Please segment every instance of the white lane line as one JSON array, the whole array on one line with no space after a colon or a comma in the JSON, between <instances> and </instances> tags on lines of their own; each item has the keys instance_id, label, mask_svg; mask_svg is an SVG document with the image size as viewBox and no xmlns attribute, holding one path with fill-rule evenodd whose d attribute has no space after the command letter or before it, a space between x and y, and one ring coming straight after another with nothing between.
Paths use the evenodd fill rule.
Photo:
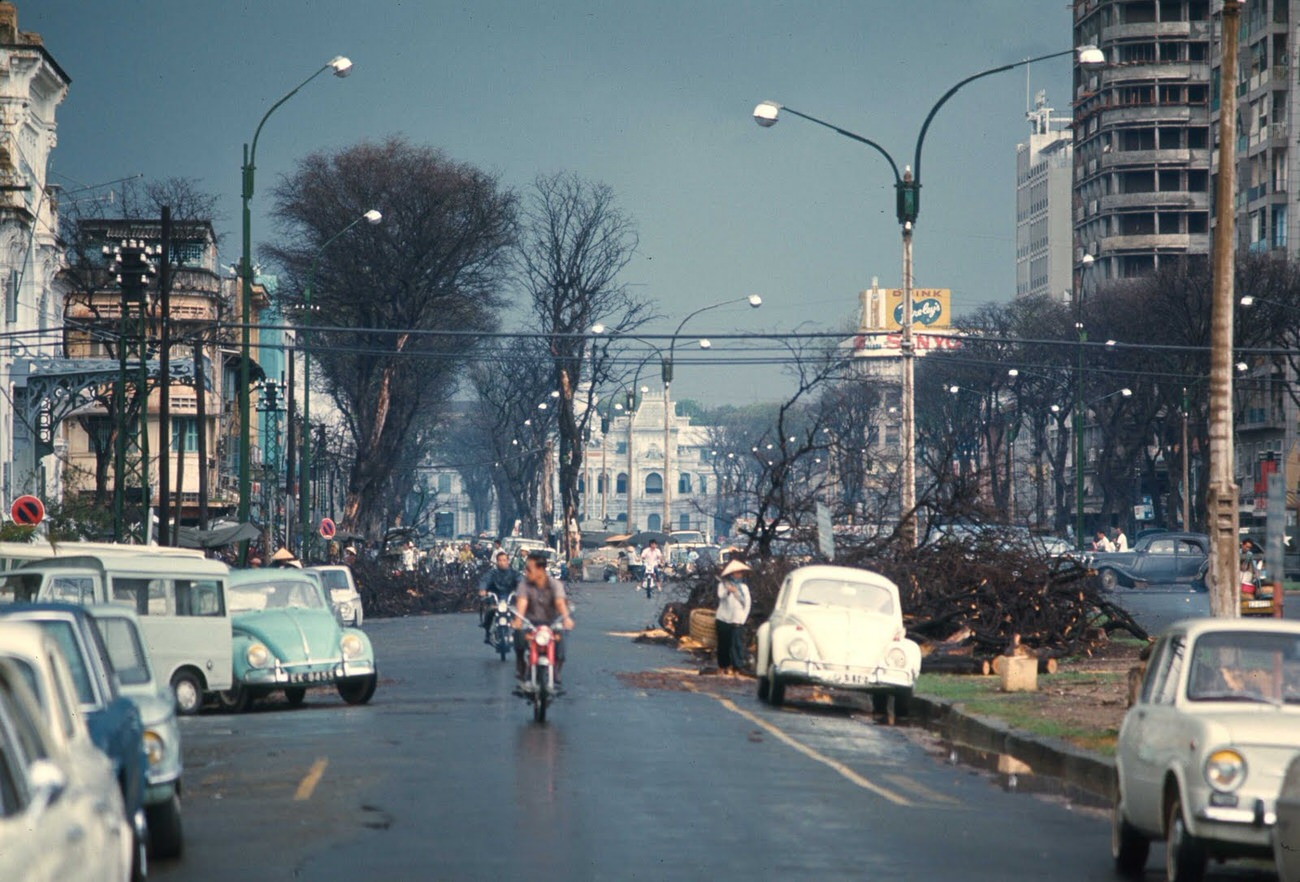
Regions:
<instances>
[{"instance_id":1,"label":"white lane line","mask_svg":"<svg viewBox=\"0 0 1300 882\"><path fill-rule=\"evenodd\" d=\"M294 801L300 801L309 800L313 794L328 765L328 758L322 757L315 761L299 784L294 795Z\"/></svg>"},{"instance_id":2,"label":"white lane line","mask_svg":"<svg viewBox=\"0 0 1300 882\"><path fill-rule=\"evenodd\" d=\"M830 768L855 785L879 796L899 806L912 807L913 803L906 797L894 791L876 784L842 763L802 743L773 724L750 712L739 707L729 699L706 691L696 690L691 683L683 683L689 690L714 698L725 708L739 715L805 756Z\"/></svg>"}]
</instances>

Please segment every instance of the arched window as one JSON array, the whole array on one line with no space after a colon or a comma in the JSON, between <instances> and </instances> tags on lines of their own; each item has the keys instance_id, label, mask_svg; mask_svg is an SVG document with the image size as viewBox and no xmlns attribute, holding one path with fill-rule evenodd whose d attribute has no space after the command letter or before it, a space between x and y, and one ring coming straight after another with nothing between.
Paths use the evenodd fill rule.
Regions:
<instances>
[{"instance_id":1,"label":"arched window","mask_svg":"<svg viewBox=\"0 0 1300 882\"><path fill-rule=\"evenodd\" d=\"M679 518L679 523L678 530L691 530L690 517L688 513L682 513Z\"/></svg>"},{"instance_id":2,"label":"arched window","mask_svg":"<svg viewBox=\"0 0 1300 882\"><path fill-rule=\"evenodd\" d=\"M585 477L579 476L577 483L577 494L583 494L586 492L585 483Z\"/></svg>"},{"instance_id":3,"label":"arched window","mask_svg":"<svg viewBox=\"0 0 1300 882\"><path fill-rule=\"evenodd\" d=\"M688 473L682 473L679 477L677 492L680 494L690 494L692 491L692 476Z\"/></svg>"},{"instance_id":4,"label":"arched window","mask_svg":"<svg viewBox=\"0 0 1300 882\"><path fill-rule=\"evenodd\" d=\"M628 477L626 473L619 473L616 478L616 494L625 494L627 490Z\"/></svg>"},{"instance_id":5,"label":"arched window","mask_svg":"<svg viewBox=\"0 0 1300 882\"><path fill-rule=\"evenodd\" d=\"M620 512L617 516L615 520L620 523L626 524L627 518L626 512Z\"/></svg>"},{"instance_id":6,"label":"arched window","mask_svg":"<svg viewBox=\"0 0 1300 882\"><path fill-rule=\"evenodd\" d=\"M597 478L597 494L605 494L606 492L607 475L601 473Z\"/></svg>"},{"instance_id":7,"label":"arched window","mask_svg":"<svg viewBox=\"0 0 1300 882\"><path fill-rule=\"evenodd\" d=\"M660 530L662 521L659 514L650 514L647 519L647 529L652 532L656 532Z\"/></svg>"},{"instance_id":8,"label":"arched window","mask_svg":"<svg viewBox=\"0 0 1300 882\"><path fill-rule=\"evenodd\" d=\"M646 475L644 483L644 491L646 495L662 495L664 488L662 475L652 472Z\"/></svg>"}]
</instances>

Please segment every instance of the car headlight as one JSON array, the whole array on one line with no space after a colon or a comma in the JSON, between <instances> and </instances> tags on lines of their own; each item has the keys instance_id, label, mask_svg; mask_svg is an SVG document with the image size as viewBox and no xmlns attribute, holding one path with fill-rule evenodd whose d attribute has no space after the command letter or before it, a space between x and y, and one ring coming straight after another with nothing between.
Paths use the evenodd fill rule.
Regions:
<instances>
[{"instance_id":1,"label":"car headlight","mask_svg":"<svg viewBox=\"0 0 1300 882\"><path fill-rule=\"evenodd\" d=\"M267 666L271 660L271 655L268 649L262 643L253 643L246 649L246 660L249 666L255 668L261 668Z\"/></svg>"},{"instance_id":2,"label":"car headlight","mask_svg":"<svg viewBox=\"0 0 1300 882\"><path fill-rule=\"evenodd\" d=\"M361 655L364 649L362 640L354 634L344 634L339 645L344 658L351 659L355 658Z\"/></svg>"},{"instance_id":3,"label":"car headlight","mask_svg":"<svg viewBox=\"0 0 1300 882\"><path fill-rule=\"evenodd\" d=\"M794 659L801 660L807 660L809 652L809 647L807 641L802 638L796 638L789 643L787 648L789 653Z\"/></svg>"},{"instance_id":4,"label":"car headlight","mask_svg":"<svg viewBox=\"0 0 1300 882\"><path fill-rule=\"evenodd\" d=\"M353 610L353 606L351 602L345 602L339 605L340 614L345 617L351 617Z\"/></svg>"},{"instance_id":5,"label":"car headlight","mask_svg":"<svg viewBox=\"0 0 1300 882\"><path fill-rule=\"evenodd\" d=\"M165 751L164 743L162 739L157 733L152 730L146 730L143 736L143 745L149 767L153 767L162 763L164 759Z\"/></svg>"},{"instance_id":6,"label":"car headlight","mask_svg":"<svg viewBox=\"0 0 1300 882\"><path fill-rule=\"evenodd\" d=\"M1211 787L1220 792L1230 792L1240 787L1246 778L1247 770L1245 760L1237 751L1229 749L1220 749L1210 754L1206 761L1204 773L1207 781Z\"/></svg>"},{"instance_id":7,"label":"car headlight","mask_svg":"<svg viewBox=\"0 0 1300 882\"><path fill-rule=\"evenodd\" d=\"M887 665L892 668L905 669L907 666L907 656L904 650L898 646L894 646L888 650L885 656L885 660Z\"/></svg>"}]
</instances>

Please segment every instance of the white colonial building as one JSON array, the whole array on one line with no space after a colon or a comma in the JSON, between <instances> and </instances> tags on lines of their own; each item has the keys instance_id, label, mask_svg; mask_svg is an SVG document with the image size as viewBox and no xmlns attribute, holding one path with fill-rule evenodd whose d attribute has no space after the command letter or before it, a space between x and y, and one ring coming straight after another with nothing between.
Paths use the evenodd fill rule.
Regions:
<instances>
[{"instance_id":1,"label":"white colonial building","mask_svg":"<svg viewBox=\"0 0 1300 882\"><path fill-rule=\"evenodd\" d=\"M22 405L25 378L36 360L57 356L61 353L61 305L50 289L63 260L59 249L56 191L46 183L47 158L57 143L55 114L71 82L43 45L39 35L18 30L15 5L5 2L0 3L0 297L2 301L4 346L0 351L0 478L5 508L14 496L30 492L58 496L58 476L53 444Z\"/></svg>"}]
</instances>

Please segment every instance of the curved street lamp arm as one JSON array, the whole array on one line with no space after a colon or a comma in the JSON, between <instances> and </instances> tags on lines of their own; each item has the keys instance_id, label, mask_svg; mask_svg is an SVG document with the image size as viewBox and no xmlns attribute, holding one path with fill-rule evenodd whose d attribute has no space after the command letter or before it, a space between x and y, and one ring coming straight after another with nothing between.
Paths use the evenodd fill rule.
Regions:
<instances>
[{"instance_id":1,"label":"curved street lamp arm","mask_svg":"<svg viewBox=\"0 0 1300 882\"><path fill-rule=\"evenodd\" d=\"M894 158L879 144L865 137L784 105L781 105L781 109L791 114L829 129L852 140L856 141L874 149L881 154L889 164L897 184L903 180Z\"/></svg>"},{"instance_id":2,"label":"curved street lamp arm","mask_svg":"<svg viewBox=\"0 0 1300 882\"><path fill-rule=\"evenodd\" d=\"M1003 72L1034 63L1074 54L1077 50L1070 49L1044 55L988 69L969 76L954 85L938 99L925 118L916 143L913 165L913 174L916 185L920 186L921 176L921 156L924 139L934 117L941 107L960 89L971 82L984 77Z\"/></svg>"},{"instance_id":3,"label":"curved street lamp arm","mask_svg":"<svg viewBox=\"0 0 1300 882\"><path fill-rule=\"evenodd\" d=\"M244 198L250 198L253 194L253 171L255 167L255 157L258 141L263 127L272 113L323 72L332 68L332 64L328 62L301 83L274 103L266 112L257 125L246 160L244 172Z\"/></svg>"}]
</instances>

